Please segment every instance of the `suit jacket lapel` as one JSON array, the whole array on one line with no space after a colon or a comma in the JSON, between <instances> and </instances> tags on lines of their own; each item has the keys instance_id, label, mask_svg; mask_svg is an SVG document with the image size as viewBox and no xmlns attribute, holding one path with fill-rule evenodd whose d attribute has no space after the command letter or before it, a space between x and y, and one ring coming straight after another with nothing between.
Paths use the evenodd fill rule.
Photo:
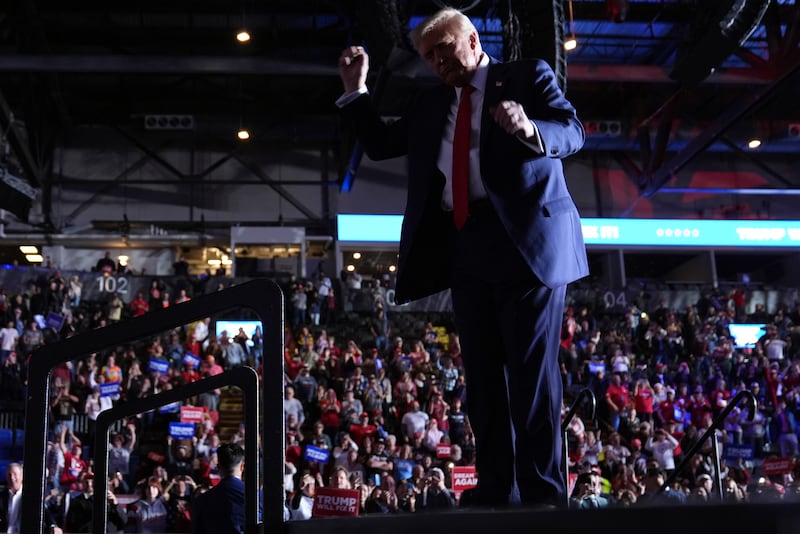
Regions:
<instances>
[{"instance_id":1,"label":"suit jacket lapel","mask_svg":"<svg viewBox=\"0 0 800 534\"><path fill-rule=\"evenodd\" d=\"M506 69L501 68L503 64L490 57L490 63L487 75L481 119L481 132L480 147L483 152L486 142L494 128L495 124L490 112L490 107L495 107L502 99L505 83L506 74Z\"/></svg>"}]
</instances>

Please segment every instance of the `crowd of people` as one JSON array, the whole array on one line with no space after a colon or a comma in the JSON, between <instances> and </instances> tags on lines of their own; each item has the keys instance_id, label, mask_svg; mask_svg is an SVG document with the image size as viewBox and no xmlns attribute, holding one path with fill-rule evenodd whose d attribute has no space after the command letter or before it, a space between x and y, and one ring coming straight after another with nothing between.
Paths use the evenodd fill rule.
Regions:
<instances>
[{"instance_id":1,"label":"crowd of people","mask_svg":"<svg viewBox=\"0 0 800 534\"><path fill-rule=\"evenodd\" d=\"M580 508L676 502L705 502L722 490L726 500L741 502L800 498L800 473L790 462L788 472L765 472L760 466L772 457L797 459L800 380L800 346L796 339L800 307L768 310L756 305L750 313L727 294L712 291L686 310L673 310L662 302L650 310L632 306L622 315L571 300L564 316L560 360L565 393L564 414L581 391L589 388L598 402L597 418L581 413L567 423L572 506ZM374 313L352 323L352 315L328 314L321 322L308 307L298 310L295 299L287 299L285 358L286 519L298 520L312 517L315 491L322 487L354 489L360 494L359 514L410 513L470 505L470 491L453 488L454 469L475 465L476 443L465 410L469 399L457 331L446 332L421 314L409 330L395 327L399 313L390 310L382 290L374 290ZM94 476L91 448L93 421L102 410L246 364L259 369L263 351L260 331L214 333L212 316L145 340L81 356L56 368L52 374L50 432L46 454L47 516L54 525L71 531L88 531ZM220 481L218 449L229 442L244 446L244 426L223 436L219 422L221 389L185 401L204 410L192 437L171 436L168 426L180 418L179 406L133 416L112 434L109 449L109 528L132 532L191 531L192 501ZM104 303L72 302L61 332L43 331L31 315L31 292L24 288L2 288L0 310L3 317L0 392L6 402L24 400L27 359L38 346L106 325L118 294ZM750 349L736 349L727 327L731 321L765 323L763 337ZM721 413L728 414L714 438L720 443L722 472L717 473L710 439L685 463L685 455ZM743 389L755 394L759 405L752 418L745 404L733 406L729 402ZM328 282L323 275L296 285L320 301L318 284ZM119 321L139 315L137 297L123 303ZM74 427L77 415L89 418L88 429ZM44 277L33 284L52 288L52 278ZM166 368L152 367L152 360L168 362ZM16 468L8 468L9 476L20 477ZM349 332L341 341L335 333Z\"/></svg>"}]
</instances>

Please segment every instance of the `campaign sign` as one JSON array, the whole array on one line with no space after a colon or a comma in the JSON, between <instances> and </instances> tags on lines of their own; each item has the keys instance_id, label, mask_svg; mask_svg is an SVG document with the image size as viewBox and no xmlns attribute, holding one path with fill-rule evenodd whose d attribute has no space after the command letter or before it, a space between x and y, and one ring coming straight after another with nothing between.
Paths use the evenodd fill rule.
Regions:
<instances>
[{"instance_id":1,"label":"campaign sign","mask_svg":"<svg viewBox=\"0 0 800 534\"><path fill-rule=\"evenodd\" d=\"M452 488L458 499L463 491L475 488L478 482L478 479L475 466L453 466L452 481Z\"/></svg>"},{"instance_id":2,"label":"campaign sign","mask_svg":"<svg viewBox=\"0 0 800 534\"><path fill-rule=\"evenodd\" d=\"M105 383L99 384L100 397L109 397L114 396L119 394L120 390L120 382L109 382Z\"/></svg>"},{"instance_id":3,"label":"campaign sign","mask_svg":"<svg viewBox=\"0 0 800 534\"><path fill-rule=\"evenodd\" d=\"M149 361L148 370L151 372L156 372L162 374L166 374L169 369L169 361L155 358L151 358Z\"/></svg>"},{"instance_id":4,"label":"campaign sign","mask_svg":"<svg viewBox=\"0 0 800 534\"><path fill-rule=\"evenodd\" d=\"M315 493L313 513L313 517L346 516L358 516L360 495L358 490L345 489L326 487L317 487Z\"/></svg>"},{"instance_id":5,"label":"campaign sign","mask_svg":"<svg viewBox=\"0 0 800 534\"><path fill-rule=\"evenodd\" d=\"M791 473L794 466L795 460L791 457L777 457L764 460L761 466L761 473L768 476L775 475L781 475Z\"/></svg>"},{"instance_id":6,"label":"campaign sign","mask_svg":"<svg viewBox=\"0 0 800 534\"><path fill-rule=\"evenodd\" d=\"M183 363L189 365L193 367L199 367L200 363L200 358L196 355L189 352L185 352L183 359Z\"/></svg>"},{"instance_id":7,"label":"campaign sign","mask_svg":"<svg viewBox=\"0 0 800 534\"><path fill-rule=\"evenodd\" d=\"M328 450L313 446L314 445L307 445L306 447L304 460L326 464L329 462L330 453Z\"/></svg>"},{"instance_id":8,"label":"campaign sign","mask_svg":"<svg viewBox=\"0 0 800 534\"><path fill-rule=\"evenodd\" d=\"M201 423L203 420L203 415L204 411L202 407L185 406L181 406L180 411L180 416L181 422L188 423Z\"/></svg>"},{"instance_id":9,"label":"campaign sign","mask_svg":"<svg viewBox=\"0 0 800 534\"><path fill-rule=\"evenodd\" d=\"M170 422L169 425L169 434L172 438L177 439L190 439L194 437L195 431L195 425L192 423Z\"/></svg>"},{"instance_id":10,"label":"campaign sign","mask_svg":"<svg viewBox=\"0 0 800 534\"><path fill-rule=\"evenodd\" d=\"M590 374L597 374L598 371L602 371L605 372L605 364L601 362L588 362L588 367Z\"/></svg>"},{"instance_id":11,"label":"campaign sign","mask_svg":"<svg viewBox=\"0 0 800 534\"><path fill-rule=\"evenodd\" d=\"M724 447L724 455L726 460L730 462L735 462L740 458L743 460L752 460L754 457L754 445L743 444L737 445L726 444Z\"/></svg>"},{"instance_id":12,"label":"campaign sign","mask_svg":"<svg viewBox=\"0 0 800 534\"><path fill-rule=\"evenodd\" d=\"M451 444L436 444L436 457L441 459L442 458L450 458L451 454Z\"/></svg>"},{"instance_id":13,"label":"campaign sign","mask_svg":"<svg viewBox=\"0 0 800 534\"><path fill-rule=\"evenodd\" d=\"M62 315L54 312L48 312L45 318L45 326L53 329L57 332L60 332L62 328L66 318Z\"/></svg>"},{"instance_id":14,"label":"campaign sign","mask_svg":"<svg viewBox=\"0 0 800 534\"><path fill-rule=\"evenodd\" d=\"M163 406L159 409L159 413L165 414L174 413L178 413L181 407L181 403L176 401L176 402L168 404Z\"/></svg>"}]
</instances>

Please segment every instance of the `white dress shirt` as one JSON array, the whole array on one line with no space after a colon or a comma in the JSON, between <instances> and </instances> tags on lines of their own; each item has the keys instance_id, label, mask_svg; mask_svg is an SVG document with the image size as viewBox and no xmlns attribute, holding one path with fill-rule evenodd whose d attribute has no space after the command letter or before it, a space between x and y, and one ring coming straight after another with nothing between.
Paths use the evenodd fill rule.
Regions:
<instances>
[{"instance_id":1,"label":"white dress shirt","mask_svg":"<svg viewBox=\"0 0 800 534\"><path fill-rule=\"evenodd\" d=\"M22 491L21 489L14 494L9 490L9 494L7 516L7 534L18 534L20 531L21 507Z\"/></svg>"}]
</instances>

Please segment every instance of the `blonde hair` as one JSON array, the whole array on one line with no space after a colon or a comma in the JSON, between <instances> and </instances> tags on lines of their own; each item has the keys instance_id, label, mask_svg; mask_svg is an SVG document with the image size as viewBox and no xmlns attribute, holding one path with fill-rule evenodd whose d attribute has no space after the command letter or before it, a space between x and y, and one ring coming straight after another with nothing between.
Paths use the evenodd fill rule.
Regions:
<instances>
[{"instance_id":1,"label":"blonde hair","mask_svg":"<svg viewBox=\"0 0 800 534\"><path fill-rule=\"evenodd\" d=\"M470 19L460 11L454 8L445 8L433 14L424 20L413 29L410 33L410 37L415 49L419 50L420 43L425 36L435 28L441 25L447 25L459 35L467 35L477 31Z\"/></svg>"}]
</instances>

